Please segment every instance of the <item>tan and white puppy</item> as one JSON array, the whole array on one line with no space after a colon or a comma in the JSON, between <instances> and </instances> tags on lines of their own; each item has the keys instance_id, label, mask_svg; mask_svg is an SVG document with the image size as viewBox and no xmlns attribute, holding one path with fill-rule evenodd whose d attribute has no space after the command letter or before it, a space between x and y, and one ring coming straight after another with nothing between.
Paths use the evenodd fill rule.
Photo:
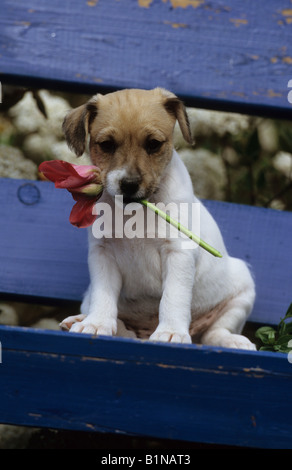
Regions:
<instances>
[{"instance_id":1,"label":"tan and white puppy","mask_svg":"<svg viewBox=\"0 0 292 470\"><path fill-rule=\"evenodd\" d=\"M159 237L159 227L154 229L155 238L145 223L144 237L117 236L96 238L93 230L89 229L89 268L91 282L81 307L81 314L64 320L61 325L71 331L102 335L114 335L117 331L117 321L123 321L127 329L134 331L138 337L158 341L191 343L192 339L208 345L249 349L255 349L254 345L245 337L240 334L254 303L255 289L252 277L245 263L228 255L218 226L208 211L194 195L191 181L186 168L173 147L173 130L177 119L184 137L190 144L192 140L185 108L181 101L172 93L160 88L148 91L132 89L94 96L89 102L70 112L65 118L63 128L68 145L79 156L84 153L88 135L91 161L101 169L104 192L97 204L108 204L114 214L117 209L114 196L123 196L125 202L137 201L142 198L154 203L173 204L174 208L199 205L200 209L190 216L190 209L180 211L180 221L223 254L223 258L216 258L194 243L186 248L186 240L171 233L169 237ZM147 209L139 204L140 212L145 220ZM124 214L123 224L129 222L129 215ZM170 215L177 216L170 207Z\"/></svg>"}]
</instances>

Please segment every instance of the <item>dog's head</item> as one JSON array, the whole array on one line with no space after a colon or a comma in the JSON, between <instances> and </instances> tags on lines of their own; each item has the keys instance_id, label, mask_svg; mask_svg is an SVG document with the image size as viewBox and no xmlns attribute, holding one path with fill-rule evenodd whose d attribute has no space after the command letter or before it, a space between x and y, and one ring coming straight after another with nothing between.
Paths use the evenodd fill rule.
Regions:
<instances>
[{"instance_id":1,"label":"dog's head","mask_svg":"<svg viewBox=\"0 0 292 470\"><path fill-rule=\"evenodd\" d=\"M144 90L132 89L119 91L105 95L97 94L85 104L71 111L65 118L63 128L68 145L75 152L77 156L81 156L85 150L87 135L90 134L90 156L93 163L101 169L102 181L110 196L121 195L127 200L135 200L147 198L157 190L164 171L172 156L173 148L173 131L176 120L178 120L182 133L187 142L191 144L192 140L187 115L183 103L172 93L160 88L148 91Z\"/></svg>"}]
</instances>

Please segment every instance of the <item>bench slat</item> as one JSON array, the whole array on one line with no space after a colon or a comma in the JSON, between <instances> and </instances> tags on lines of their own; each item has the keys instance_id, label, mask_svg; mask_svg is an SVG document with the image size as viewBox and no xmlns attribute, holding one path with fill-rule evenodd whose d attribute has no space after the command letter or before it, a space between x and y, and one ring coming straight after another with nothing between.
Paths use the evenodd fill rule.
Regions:
<instances>
[{"instance_id":1,"label":"bench slat","mask_svg":"<svg viewBox=\"0 0 292 470\"><path fill-rule=\"evenodd\" d=\"M98 0L79 2L52 0L30 0L29 4L20 0L3 0L1 5L0 26L0 79L4 82L17 82L21 85L76 90L88 93L126 87L150 88L160 86L167 88L184 98L187 104L206 107L291 118L291 105L288 101L288 83L292 78L292 53L291 2L287 0L262 0L258 2L231 0L212 4L203 0L194 1L178 0L134 0L130 1Z\"/></svg>"},{"instance_id":2,"label":"bench slat","mask_svg":"<svg viewBox=\"0 0 292 470\"><path fill-rule=\"evenodd\" d=\"M263 353L186 345L162 344L117 338L93 338L89 336L18 328L0 327L0 339L3 347L0 388L0 414L2 422L67 429L123 433L199 442L204 442L264 448L291 448L291 414L290 387L292 376L292 369L285 354Z\"/></svg>"},{"instance_id":3,"label":"bench slat","mask_svg":"<svg viewBox=\"0 0 292 470\"><path fill-rule=\"evenodd\" d=\"M0 293L7 296L33 297L40 302L51 299L80 301L88 284L87 251L87 230L74 228L68 220L71 209L74 202L70 194L66 191L56 189L52 183L7 179L0 179L0 218L1 222L0 237ZM250 263L255 276L257 289L257 298L252 318L256 322L278 323L285 313L291 301L292 257L291 235L292 231L292 213L215 201L205 201L207 206L220 226L230 254L241 258Z\"/></svg>"}]
</instances>

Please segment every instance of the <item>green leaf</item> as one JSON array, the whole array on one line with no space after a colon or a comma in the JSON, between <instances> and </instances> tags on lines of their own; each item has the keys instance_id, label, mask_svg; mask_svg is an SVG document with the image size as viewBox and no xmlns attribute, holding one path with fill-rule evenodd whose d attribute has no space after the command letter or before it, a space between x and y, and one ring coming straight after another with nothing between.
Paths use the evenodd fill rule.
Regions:
<instances>
[{"instance_id":1,"label":"green leaf","mask_svg":"<svg viewBox=\"0 0 292 470\"><path fill-rule=\"evenodd\" d=\"M287 334L285 335L284 335L280 337L276 340L275 345L282 345L286 344L288 348L288 344L291 339L292 341L292 335ZM292 350L292 347L291 348Z\"/></svg>"},{"instance_id":2,"label":"green leaf","mask_svg":"<svg viewBox=\"0 0 292 470\"><path fill-rule=\"evenodd\" d=\"M274 349L276 352L289 353L291 350L292 349L286 346L288 345L284 344L282 345L274 345Z\"/></svg>"},{"instance_id":3,"label":"green leaf","mask_svg":"<svg viewBox=\"0 0 292 470\"><path fill-rule=\"evenodd\" d=\"M292 303L291 303L285 315L284 319L289 318L291 318L292 316Z\"/></svg>"},{"instance_id":4,"label":"green leaf","mask_svg":"<svg viewBox=\"0 0 292 470\"><path fill-rule=\"evenodd\" d=\"M282 319L279 324L278 327L278 332L279 336L280 336L286 333L287 326L284 320L285 319Z\"/></svg>"},{"instance_id":5,"label":"green leaf","mask_svg":"<svg viewBox=\"0 0 292 470\"><path fill-rule=\"evenodd\" d=\"M289 353L292 349L292 321L286 323L285 320L292 317L292 303L291 303L286 313L284 318L281 319L278 325L277 330L270 326L263 326L257 329L255 333L256 338L260 339L263 344L259 349L261 351L271 351L285 353Z\"/></svg>"},{"instance_id":6,"label":"green leaf","mask_svg":"<svg viewBox=\"0 0 292 470\"><path fill-rule=\"evenodd\" d=\"M273 346L263 346L258 349L261 351L270 351L274 352L274 350Z\"/></svg>"},{"instance_id":7,"label":"green leaf","mask_svg":"<svg viewBox=\"0 0 292 470\"><path fill-rule=\"evenodd\" d=\"M290 323L286 323L285 326L285 332L286 334L290 334L292 335L292 322L288 322ZM292 336L290 337L292 338Z\"/></svg>"},{"instance_id":8,"label":"green leaf","mask_svg":"<svg viewBox=\"0 0 292 470\"><path fill-rule=\"evenodd\" d=\"M263 326L258 329L255 334L256 338L260 339L263 343L263 344L270 345L274 344L276 336L276 330L273 328L269 326Z\"/></svg>"}]
</instances>

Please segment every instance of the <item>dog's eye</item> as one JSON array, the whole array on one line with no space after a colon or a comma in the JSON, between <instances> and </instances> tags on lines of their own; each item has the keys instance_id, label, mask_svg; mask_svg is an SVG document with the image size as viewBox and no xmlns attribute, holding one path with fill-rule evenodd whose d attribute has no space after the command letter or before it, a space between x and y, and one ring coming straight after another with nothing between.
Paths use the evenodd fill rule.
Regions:
<instances>
[{"instance_id":1,"label":"dog's eye","mask_svg":"<svg viewBox=\"0 0 292 470\"><path fill-rule=\"evenodd\" d=\"M148 154L150 154L158 152L161 148L163 144L164 143L155 139L148 139L146 142L145 148Z\"/></svg>"},{"instance_id":2,"label":"dog's eye","mask_svg":"<svg viewBox=\"0 0 292 470\"><path fill-rule=\"evenodd\" d=\"M99 146L104 153L106 153L113 154L115 151L117 146L115 141L110 139L98 143Z\"/></svg>"}]
</instances>

